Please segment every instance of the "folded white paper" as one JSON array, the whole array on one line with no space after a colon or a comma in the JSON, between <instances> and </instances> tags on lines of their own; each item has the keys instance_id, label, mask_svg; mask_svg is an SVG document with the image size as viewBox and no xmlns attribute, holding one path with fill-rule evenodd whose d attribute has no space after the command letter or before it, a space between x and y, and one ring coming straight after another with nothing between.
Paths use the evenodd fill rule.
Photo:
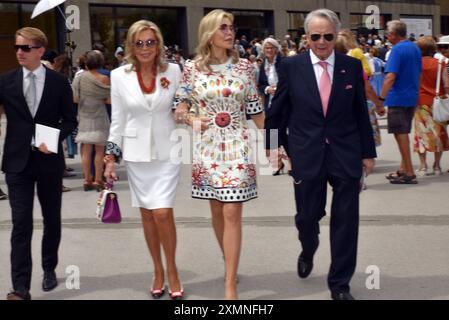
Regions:
<instances>
[{"instance_id":1,"label":"folded white paper","mask_svg":"<svg viewBox=\"0 0 449 320\"><path fill-rule=\"evenodd\" d=\"M47 147L47 149L51 152L58 153L58 145L60 130L55 128L49 127L44 125L36 124L35 139L35 146L38 148L43 142Z\"/></svg>"}]
</instances>

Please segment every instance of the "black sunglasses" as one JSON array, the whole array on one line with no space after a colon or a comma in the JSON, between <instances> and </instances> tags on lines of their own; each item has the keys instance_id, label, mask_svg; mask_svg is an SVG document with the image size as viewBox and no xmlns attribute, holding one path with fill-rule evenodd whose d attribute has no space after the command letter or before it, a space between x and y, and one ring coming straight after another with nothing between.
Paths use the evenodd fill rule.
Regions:
<instances>
[{"instance_id":1,"label":"black sunglasses","mask_svg":"<svg viewBox=\"0 0 449 320\"><path fill-rule=\"evenodd\" d=\"M20 49L25 52L29 52L33 49L37 49L43 47L41 46L22 45L14 45L14 48L16 52Z\"/></svg>"},{"instance_id":2,"label":"black sunglasses","mask_svg":"<svg viewBox=\"0 0 449 320\"><path fill-rule=\"evenodd\" d=\"M334 40L334 34L328 33L330 34L323 34L325 35L317 34L312 34L310 37L313 42L315 42L321 39L321 37L325 37L323 38L328 42L332 42L330 41Z\"/></svg>"},{"instance_id":3,"label":"black sunglasses","mask_svg":"<svg viewBox=\"0 0 449 320\"><path fill-rule=\"evenodd\" d=\"M442 49L448 49L449 48L449 44L441 44L437 46L439 47L437 48Z\"/></svg>"},{"instance_id":4,"label":"black sunglasses","mask_svg":"<svg viewBox=\"0 0 449 320\"><path fill-rule=\"evenodd\" d=\"M147 48L153 48L158 44L158 40L149 39L145 41L139 40L136 43L135 41L135 46L138 48L144 48L145 44Z\"/></svg>"}]
</instances>

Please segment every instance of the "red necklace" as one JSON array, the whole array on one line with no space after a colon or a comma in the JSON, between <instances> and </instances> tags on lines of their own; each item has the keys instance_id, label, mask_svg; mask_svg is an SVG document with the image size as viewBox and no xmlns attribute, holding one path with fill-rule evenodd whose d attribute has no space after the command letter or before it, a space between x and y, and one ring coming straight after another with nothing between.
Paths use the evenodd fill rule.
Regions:
<instances>
[{"instance_id":1,"label":"red necklace","mask_svg":"<svg viewBox=\"0 0 449 320\"><path fill-rule=\"evenodd\" d=\"M153 77L150 83L149 87L146 87L141 73L140 70L137 70L137 74L139 83L141 89L144 93L149 94L153 92L155 88L156 78L156 65L153 66L152 73Z\"/></svg>"}]
</instances>

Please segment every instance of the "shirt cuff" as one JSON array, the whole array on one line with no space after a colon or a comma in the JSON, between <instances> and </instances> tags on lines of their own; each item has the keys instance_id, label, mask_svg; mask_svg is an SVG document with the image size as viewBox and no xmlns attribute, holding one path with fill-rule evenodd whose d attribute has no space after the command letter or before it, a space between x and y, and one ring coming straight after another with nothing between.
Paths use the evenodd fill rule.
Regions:
<instances>
[{"instance_id":1,"label":"shirt cuff","mask_svg":"<svg viewBox=\"0 0 449 320\"><path fill-rule=\"evenodd\" d=\"M115 157L116 163L120 163L120 162L122 159L122 152L119 146L116 144L112 142L108 141L106 145L106 149L105 154L108 155L114 155Z\"/></svg>"}]
</instances>

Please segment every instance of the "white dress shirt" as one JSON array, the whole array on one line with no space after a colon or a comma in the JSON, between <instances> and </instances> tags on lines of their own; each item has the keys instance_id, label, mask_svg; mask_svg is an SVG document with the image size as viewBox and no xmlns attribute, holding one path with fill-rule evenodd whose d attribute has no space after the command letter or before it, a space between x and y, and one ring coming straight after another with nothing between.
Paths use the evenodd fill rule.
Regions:
<instances>
[{"instance_id":1,"label":"white dress shirt","mask_svg":"<svg viewBox=\"0 0 449 320\"><path fill-rule=\"evenodd\" d=\"M46 71L45 67L41 64L38 68L33 71L31 71L23 67L23 93L26 97L26 93L30 84L30 80L27 75L31 72L33 72L36 77L35 79L36 89L36 112L41 100L44 88L45 82Z\"/></svg>"},{"instance_id":2,"label":"white dress shirt","mask_svg":"<svg viewBox=\"0 0 449 320\"><path fill-rule=\"evenodd\" d=\"M313 50L309 50L312 64L314 69L315 74L318 88L319 90L320 84L320 80L324 69L319 65L320 59L311 51ZM335 62L335 52L333 51L331 55L325 60L328 64L328 65L327 69L330 77L331 83L333 83L333 77Z\"/></svg>"}]
</instances>

